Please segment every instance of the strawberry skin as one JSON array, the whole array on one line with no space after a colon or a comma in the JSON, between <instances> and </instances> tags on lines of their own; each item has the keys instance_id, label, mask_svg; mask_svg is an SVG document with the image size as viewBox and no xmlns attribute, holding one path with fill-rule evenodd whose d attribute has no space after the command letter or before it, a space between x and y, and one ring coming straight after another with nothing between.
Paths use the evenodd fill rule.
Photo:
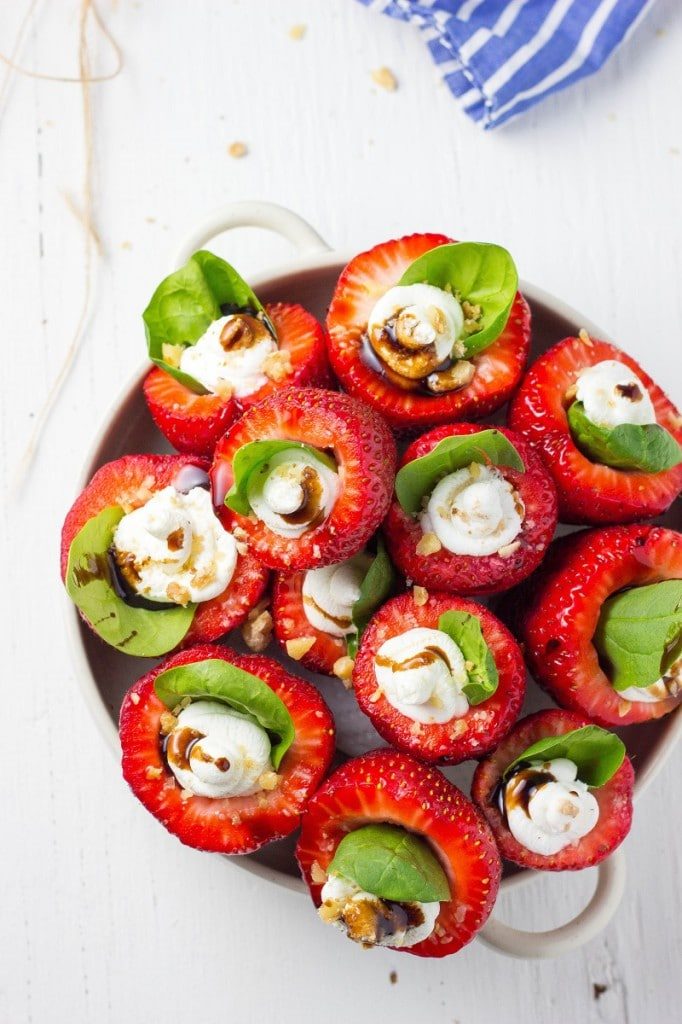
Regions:
<instances>
[{"instance_id":1,"label":"strawberry skin","mask_svg":"<svg viewBox=\"0 0 682 1024\"><path fill-rule=\"evenodd\" d=\"M167 829L185 844L200 850L232 854L250 853L271 841L288 835L296 829L306 801L322 780L330 764L334 748L334 723L330 712L315 687L288 673L272 659L257 655L241 656L222 646L201 645L172 656L140 679L125 695L120 716L123 776L137 798ZM222 659L261 678L284 702L293 720L296 737L283 759L278 772L280 779L277 788L250 796L217 799L195 796L182 801L180 789L162 754L160 716L167 709L154 692L154 680L161 671L206 659Z\"/></svg>"},{"instance_id":2,"label":"strawberry skin","mask_svg":"<svg viewBox=\"0 0 682 1024\"><path fill-rule=\"evenodd\" d=\"M69 550L75 536L89 520L109 506L121 505L128 511L143 504L156 492L170 485L185 489L196 484L196 475L207 480L208 460L184 455L155 455L126 455L101 467L73 504L65 519L61 539L61 576L65 579ZM194 618L181 646L215 640L243 623L249 612L259 601L267 586L269 573L253 555L247 552L239 555L233 577L225 591L211 600L198 604Z\"/></svg>"},{"instance_id":3,"label":"strawberry skin","mask_svg":"<svg viewBox=\"0 0 682 1024\"><path fill-rule=\"evenodd\" d=\"M347 644L345 639L333 636L314 627L307 618L304 608L302 590L305 574L302 570L289 573L276 573L274 579L271 605L274 624L274 633L277 641L285 652L287 641L306 637L314 637L315 641L310 650L300 658L300 663L308 670L332 676L335 662L347 654Z\"/></svg>"},{"instance_id":4,"label":"strawberry skin","mask_svg":"<svg viewBox=\"0 0 682 1024\"><path fill-rule=\"evenodd\" d=\"M406 577L425 587L469 595L491 594L509 588L529 575L540 563L552 538L557 521L557 499L552 479L530 444L521 436L505 428L495 426L516 448L525 466L525 473L504 466L496 467L518 492L525 506L525 512L519 547L506 556L495 554L481 557L455 554L444 548L429 555L417 554L417 546L423 535L420 521L405 512L394 498L386 522L386 537L391 557ZM400 466L428 454L445 437L475 434L488 426L462 423L437 427L417 439L408 447L401 460Z\"/></svg>"},{"instance_id":5,"label":"strawberry skin","mask_svg":"<svg viewBox=\"0 0 682 1024\"><path fill-rule=\"evenodd\" d=\"M530 345L530 309L519 292L516 297L505 329L496 341L472 360L477 372L468 386L441 396L432 396L399 388L364 360L363 341L369 316L376 302L387 290L396 285L408 266L427 251L453 240L441 234L415 234L378 245L352 259L340 276L328 312L327 323L330 361L334 372L348 393L362 399L383 414L393 428L400 431L417 429L461 419L477 419L493 412L508 400L520 381L528 356Z\"/></svg>"},{"instance_id":6,"label":"strawberry skin","mask_svg":"<svg viewBox=\"0 0 682 1024\"><path fill-rule=\"evenodd\" d=\"M632 796L634 781L634 772L630 759L626 756L618 770L605 785L591 790L599 805L599 819L594 829L581 839L553 855L544 856L530 851L517 841L509 830L499 810L496 789L504 772L510 763L532 744L547 736L558 736L590 724L590 720L573 712L553 709L538 712L522 719L494 752L477 766L472 784L472 796L489 823L503 857L525 868L553 871L578 870L596 865L614 851L629 833L632 820Z\"/></svg>"},{"instance_id":7,"label":"strawberry skin","mask_svg":"<svg viewBox=\"0 0 682 1024\"><path fill-rule=\"evenodd\" d=\"M565 396L580 371L604 360L617 360L633 370L647 389L655 410L657 422L682 443L682 417L663 392L632 358L612 344L600 340L569 337L559 342L540 357L529 370L510 407L509 422L513 428L526 436L541 454L557 488L559 500L559 516L562 522L593 524L621 523L659 515L671 505L682 489L682 464L656 474L616 469L590 461L575 445L567 421Z\"/></svg>"},{"instance_id":8,"label":"strawberry skin","mask_svg":"<svg viewBox=\"0 0 682 1024\"><path fill-rule=\"evenodd\" d=\"M425 605L416 605L410 592L389 600L374 616L363 634L353 673L353 686L360 709L367 715L378 732L387 742L423 761L444 764L455 764L471 758L477 758L491 750L510 729L518 716L524 696L526 671L520 650L512 634L490 611L475 602L444 593L430 594ZM413 720L394 708L378 689L374 663L375 656L385 641L410 629L421 627L437 629L440 616L450 610L465 612L479 617L484 638L492 653L499 675L497 691L483 703L470 707L466 715L443 724L420 725L417 732Z\"/></svg>"},{"instance_id":9,"label":"strawberry skin","mask_svg":"<svg viewBox=\"0 0 682 1024\"><path fill-rule=\"evenodd\" d=\"M377 750L348 761L332 775L309 802L304 816L296 856L316 907L321 903L320 869L326 872L339 843L346 833L369 822L386 822L401 826L425 838L438 856L451 884L452 900L442 903L434 931L428 938L414 946L395 950L423 957L442 957L456 952L473 939L490 915L498 890L501 871L500 859L491 831L472 803L436 769L421 764L406 754L390 750Z\"/></svg>"},{"instance_id":10,"label":"strawberry skin","mask_svg":"<svg viewBox=\"0 0 682 1024\"><path fill-rule=\"evenodd\" d=\"M656 526L632 525L608 527L574 533L554 543L544 564L534 577L505 599L510 619L521 640L531 673L560 705L588 715L592 720L607 727L629 725L661 717L674 709L681 701L673 697L656 703L633 702L623 699L613 687L599 663L598 655L592 641L603 603L612 594L622 589L682 577L682 534Z\"/></svg>"},{"instance_id":11,"label":"strawberry skin","mask_svg":"<svg viewBox=\"0 0 682 1024\"><path fill-rule=\"evenodd\" d=\"M327 387L331 385L331 377L327 359L324 330L317 320L300 305L279 303L266 306L266 310L277 332L279 351L289 354L293 371L281 382L269 381L249 396L225 399L215 394L197 395L158 367L154 367L146 377L143 387L145 397L154 422L167 439L178 451L211 456L218 440L245 409L257 403L284 385Z\"/></svg>"},{"instance_id":12,"label":"strawberry skin","mask_svg":"<svg viewBox=\"0 0 682 1024\"><path fill-rule=\"evenodd\" d=\"M226 433L217 446L211 473L215 501L221 504L233 481L232 462L236 451L243 445L256 440L272 438L290 439L332 451L339 465L341 491L330 514L319 526L308 530L299 538L286 538L276 534L255 518L240 515L223 505L219 514L228 528L240 527L248 537L249 548L264 565L276 569L303 569L340 562L358 552L377 529L387 512L394 480L396 451L394 439L381 417L366 405L347 395L320 389L287 388L280 390L250 410Z\"/></svg>"}]
</instances>

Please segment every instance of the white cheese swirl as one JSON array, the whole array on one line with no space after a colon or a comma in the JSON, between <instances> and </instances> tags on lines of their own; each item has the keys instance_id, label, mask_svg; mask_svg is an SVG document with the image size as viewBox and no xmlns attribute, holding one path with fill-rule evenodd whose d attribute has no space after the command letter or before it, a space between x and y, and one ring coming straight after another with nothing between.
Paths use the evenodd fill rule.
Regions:
<instances>
[{"instance_id":1,"label":"white cheese swirl","mask_svg":"<svg viewBox=\"0 0 682 1024\"><path fill-rule=\"evenodd\" d=\"M545 856L553 855L587 835L596 825L599 818L599 804L585 783L577 779L577 768L574 762L566 758L558 758L546 762L534 761L513 773L502 788L500 796L501 807L512 835L524 847L534 853ZM532 782L537 772L547 777L546 781Z\"/></svg>"},{"instance_id":2,"label":"white cheese swirl","mask_svg":"<svg viewBox=\"0 0 682 1024\"><path fill-rule=\"evenodd\" d=\"M576 400L582 403L587 417L594 425L610 429L623 424L656 424L656 416L653 404L646 387L638 377L628 366L615 360L604 360L581 371L576 379Z\"/></svg>"},{"instance_id":3,"label":"white cheese swirl","mask_svg":"<svg viewBox=\"0 0 682 1024\"><path fill-rule=\"evenodd\" d=\"M464 657L459 647L449 635L439 630L422 627L417 627L385 640L375 655L374 666L377 683L389 703L402 714L416 722L427 724L440 724L465 716L469 708L469 702L462 688L469 682Z\"/></svg>"},{"instance_id":4,"label":"white cheese swirl","mask_svg":"<svg viewBox=\"0 0 682 1024\"><path fill-rule=\"evenodd\" d=\"M363 552L339 564L308 570L305 574L302 586L302 596L304 612L309 623L315 628L332 636L342 638L358 631L352 620L352 608L360 596L361 585L371 563L371 558Z\"/></svg>"},{"instance_id":5,"label":"white cheese swirl","mask_svg":"<svg viewBox=\"0 0 682 1024\"><path fill-rule=\"evenodd\" d=\"M463 329L464 317L461 305L451 293L430 284L414 284L390 288L377 302L369 317L367 330L370 340L380 336L387 327L398 343L409 349L417 349L434 345L438 363L443 362L450 357L453 348Z\"/></svg>"},{"instance_id":6,"label":"white cheese swirl","mask_svg":"<svg viewBox=\"0 0 682 1024\"><path fill-rule=\"evenodd\" d=\"M181 787L197 796L220 798L246 796L258 792L263 788L258 781L262 775L273 771L271 761L271 743L266 731L249 716L240 713L217 701L197 700L181 711L172 730L166 740L166 757L170 768Z\"/></svg>"},{"instance_id":7,"label":"white cheese swirl","mask_svg":"<svg viewBox=\"0 0 682 1024\"><path fill-rule=\"evenodd\" d=\"M303 449L294 448L278 452L251 475L247 490L248 501L255 515L273 532L283 537L298 538L307 530L316 526L329 516L339 494L339 479L336 471Z\"/></svg>"},{"instance_id":8,"label":"white cheese swirl","mask_svg":"<svg viewBox=\"0 0 682 1024\"><path fill-rule=\"evenodd\" d=\"M240 318L240 314L229 314L211 323L205 332L194 344L184 348L180 358L180 370L190 375L212 393L218 392L227 384L237 398L248 396L263 387L268 381L263 369L267 357L277 350L277 343L264 326L248 344L232 345L226 342L225 327ZM249 322L254 322L254 318L249 318Z\"/></svg>"},{"instance_id":9,"label":"white cheese swirl","mask_svg":"<svg viewBox=\"0 0 682 1024\"><path fill-rule=\"evenodd\" d=\"M169 486L157 492L142 506L123 516L116 528L113 539L114 554L123 576L134 591L149 600L182 604L206 601L221 594L230 583L237 563L237 547L233 536L225 530L214 512L210 492L200 487L194 487L184 494Z\"/></svg>"},{"instance_id":10,"label":"white cheese swirl","mask_svg":"<svg viewBox=\"0 0 682 1024\"><path fill-rule=\"evenodd\" d=\"M497 468L474 463L447 475L434 488L420 521L424 533L435 533L444 548L456 555L490 556L515 540L522 529L525 509L520 496Z\"/></svg>"},{"instance_id":11,"label":"white cheese swirl","mask_svg":"<svg viewBox=\"0 0 682 1024\"><path fill-rule=\"evenodd\" d=\"M319 915L327 922L342 930L355 941L368 945L388 946L398 948L411 947L425 940L433 932L440 909L440 902L421 903L417 902L391 903L360 889L355 883L339 875L330 874L321 890L322 904ZM382 934L387 921L392 922L388 934ZM417 919L418 923L410 924L410 919Z\"/></svg>"}]
</instances>

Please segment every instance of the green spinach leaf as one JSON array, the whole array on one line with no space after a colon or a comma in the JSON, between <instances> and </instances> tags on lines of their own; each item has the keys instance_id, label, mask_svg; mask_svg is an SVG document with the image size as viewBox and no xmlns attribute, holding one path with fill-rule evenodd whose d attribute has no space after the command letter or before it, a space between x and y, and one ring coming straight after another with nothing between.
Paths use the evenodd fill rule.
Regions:
<instances>
[{"instance_id":1,"label":"green spinach leaf","mask_svg":"<svg viewBox=\"0 0 682 1024\"><path fill-rule=\"evenodd\" d=\"M418 901L424 903L450 900L450 888L447 877L440 863L426 841L401 827L387 824L376 824L361 827L347 834L340 842L328 870L354 882L363 890L383 899L396 902Z\"/></svg>"},{"instance_id":2,"label":"green spinach leaf","mask_svg":"<svg viewBox=\"0 0 682 1024\"><path fill-rule=\"evenodd\" d=\"M473 668L467 672L469 682L462 688L471 706L477 705L485 701L496 692L500 680L493 655L483 636L480 619L473 614L452 610L440 615L438 629L450 636L460 649L466 661L472 663Z\"/></svg>"},{"instance_id":3,"label":"green spinach leaf","mask_svg":"<svg viewBox=\"0 0 682 1024\"><path fill-rule=\"evenodd\" d=\"M596 788L605 784L619 769L625 756L625 747L622 741L613 733L594 725L588 725L559 736L548 736L531 745L508 766L503 775L506 780L517 765L522 762L538 761L542 762L560 758L566 758L576 763L578 779L591 787Z\"/></svg>"},{"instance_id":4,"label":"green spinach leaf","mask_svg":"<svg viewBox=\"0 0 682 1024\"><path fill-rule=\"evenodd\" d=\"M351 614L353 623L356 627L357 632L348 637L347 644L349 656L355 658L360 638L370 619L378 607L384 603L394 588L397 577L382 537L377 536L377 552L361 584L359 599L353 605Z\"/></svg>"},{"instance_id":5,"label":"green spinach leaf","mask_svg":"<svg viewBox=\"0 0 682 1024\"><path fill-rule=\"evenodd\" d=\"M659 424L624 424L611 428L600 427L589 420L581 402L574 402L568 409L567 417L572 436L577 446L590 459L613 468L627 470L636 470L647 473L656 473L676 466L682 459L682 448L673 436Z\"/></svg>"}]
</instances>

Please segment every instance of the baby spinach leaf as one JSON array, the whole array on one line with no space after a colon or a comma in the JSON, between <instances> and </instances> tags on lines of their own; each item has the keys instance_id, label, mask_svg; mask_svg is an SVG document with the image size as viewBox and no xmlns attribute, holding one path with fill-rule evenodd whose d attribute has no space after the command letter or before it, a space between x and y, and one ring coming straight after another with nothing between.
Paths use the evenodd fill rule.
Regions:
<instances>
[{"instance_id":1,"label":"baby spinach leaf","mask_svg":"<svg viewBox=\"0 0 682 1024\"><path fill-rule=\"evenodd\" d=\"M461 339L466 348L466 357L473 356L493 343L503 331L508 319L518 286L518 276L512 257L506 249L489 243L461 242L439 246L425 253L409 266L398 283L404 285L427 283L451 292L461 299L481 307L480 331Z\"/></svg>"},{"instance_id":2,"label":"baby spinach leaf","mask_svg":"<svg viewBox=\"0 0 682 1024\"><path fill-rule=\"evenodd\" d=\"M110 506L88 521L74 537L69 552L65 583L67 593L101 638L124 653L142 657L155 657L174 649L187 633L194 617L196 606L161 607L157 610L135 607L127 603L118 592L109 553L116 527L125 512L120 506Z\"/></svg>"},{"instance_id":3,"label":"baby spinach leaf","mask_svg":"<svg viewBox=\"0 0 682 1024\"><path fill-rule=\"evenodd\" d=\"M476 705L485 701L496 692L500 680L493 655L483 636L480 619L473 614L452 610L441 615L438 622L438 629L450 636L460 649L466 661L472 663L473 669L467 670L468 682L462 689L471 705Z\"/></svg>"},{"instance_id":4,"label":"baby spinach leaf","mask_svg":"<svg viewBox=\"0 0 682 1024\"><path fill-rule=\"evenodd\" d=\"M396 495L401 506L406 513L414 515L421 511L423 497L431 493L438 482L447 475L475 463L507 466L521 472L525 470L524 464L512 443L499 430L487 429L474 434L446 437L437 444L430 453L408 463L399 470L395 482Z\"/></svg>"},{"instance_id":5,"label":"baby spinach leaf","mask_svg":"<svg viewBox=\"0 0 682 1024\"><path fill-rule=\"evenodd\" d=\"M380 535L377 539L377 552L364 578L360 588L360 596L353 606L351 613L353 623L356 627L357 632L349 636L347 642L349 656L354 658L357 652L359 640L370 619L378 607L388 598L396 583L396 574L386 549L383 539Z\"/></svg>"},{"instance_id":6,"label":"baby spinach leaf","mask_svg":"<svg viewBox=\"0 0 682 1024\"><path fill-rule=\"evenodd\" d=\"M450 888L447 877L440 863L426 841L401 827L387 824L374 824L361 827L347 834L340 842L328 870L356 883L361 889L383 899L395 902L419 902L426 903L450 900Z\"/></svg>"},{"instance_id":7,"label":"baby spinach leaf","mask_svg":"<svg viewBox=\"0 0 682 1024\"><path fill-rule=\"evenodd\" d=\"M672 660L669 656L682 638L682 580L673 579L622 591L606 600L602 607L593 642L603 660L609 666L609 676L614 689L621 691L633 686L646 687L659 680Z\"/></svg>"},{"instance_id":8,"label":"baby spinach leaf","mask_svg":"<svg viewBox=\"0 0 682 1024\"><path fill-rule=\"evenodd\" d=\"M503 778L508 778L514 768L522 762L538 761L542 762L565 757L577 765L577 778L594 789L605 784L619 769L625 756L625 746L617 735L594 725L588 725L559 736L548 736L531 745L510 764L503 774Z\"/></svg>"},{"instance_id":9,"label":"baby spinach leaf","mask_svg":"<svg viewBox=\"0 0 682 1024\"><path fill-rule=\"evenodd\" d=\"M260 678L221 659L206 659L166 670L156 677L154 685L157 696L170 709L176 707L184 697L219 701L242 713L252 716L263 729L267 731L273 741L271 757L274 768L278 769L285 754L295 740L295 729L289 710L279 696Z\"/></svg>"},{"instance_id":10,"label":"baby spinach leaf","mask_svg":"<svg viewBox=\"0 0 682 1024\"><path fill-rule=\"evenodd\" d=\"M261 469L275 455L283 451L296 450L305 451L324 465L336 471L337 466L333 458L324 451L297 441L273 439L251 442L239 448L235 454L232 465L233 475L233 483L226 495L224 504L241 515L248 515L252 512L247 496L249 483L253 473Z\"/></svg>"},{"instance_id":11,"label":"baby spinach leaf","mask_svg":"<svg viewBox=\"0 0 682 1024\"><path fill-rule=\"evenodd\" d=\"M624 424L611 428L600 427L587 418L582 402L574 402L568 409L567 417L573 439L582 452L590 459L617 469L642 471L648 473L656 473L673 467L682 461L682 448L673 436L659 424Z\"/></svg>"},{"instance_id":12,"label":"baby spinach leaf","mask_svg":"<svg viewBox=\"0 0 682 1024\"><path fill-rule=\"evenodd\" d=\"M231 265L206 250L200 250L194 254L184 266L167 277L159 284L143 314L149 355L152 362L197 394L207 394L206 389L192 377L171 364L163 356L163 344L187 346L195 343L213 322L223 316L221 307L227 305L240 309L246 308L263 313L263 307L256 295ZM275 336L274 327L268 318L264 316L269 330Z\"/></svg>"}]
</instances>

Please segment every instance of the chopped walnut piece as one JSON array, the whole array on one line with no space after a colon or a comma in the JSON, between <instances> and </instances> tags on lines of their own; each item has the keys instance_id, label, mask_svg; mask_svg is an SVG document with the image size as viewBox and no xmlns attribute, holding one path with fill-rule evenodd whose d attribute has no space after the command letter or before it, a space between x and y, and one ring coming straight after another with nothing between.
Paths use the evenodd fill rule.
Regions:
<instances>
[{"instance_id":1,"label":"chopped walnut piece","mask_svg":"<svg viewBox=\"0 0 682 1024\"><path fill-rule=\"evenodd\" d=\"M171 582L166 589L166 594L169 600L179 605L186 606L190 600L190 593L187 589L176 582Z\"/></svg>"},{"instance_id":2,"label":"chopped walnut piece","mask_svg":"<svg viewBox=\"0 0 682 1024\"><path fill-rule=\"evenodd\" d=\"M311 866L311 879L316 884L324 884L327 878L327 874L321 867L317 860L314 860Z\"/></svg>"},{"instance_id":3,"label":"chopped walnut piece","mask_svg":"<svg viewBox=\"0 0 682 1024\"><path fill-rule=\"evenodd\" d=\"M178 344L162 343L162 357L164 361L174 368L178 368L180 365L181 356L185 347Z\"/></svg>"},{"instance_id":4,"label":"chopped walnut piece","mask_svg":"<svg viewBox=\"0 0 682 1024\"><path fill-rule=\"evenodd\" d=\"M481 306L477 304L472 304L467 300L462 301L462 308L465 318L472 320L476 320L480 318L482 313Z\"/></svg>"},{"instance_id":5,"label":"chopped walnut piece","mask_svg":"<svg viewBox=\"0 0 682 1024\"><path fill-rule=\"evenodd\" d=\"M277 788L280 782L280 777L275 771L267 771L262 773L258 779L258 783L263 790L268 791L272 791Z\"/></svg>"},{"instance_id":6,"label":"chopped walnut piece","mask_svg":"<svg viewBox=\"0 0 682 1024\"><path fill-rule=\"evenodd\" d=\"M242 627L242 636L246 644L252 651L259 653L266 649L271 639L273 624L272 616L268 608L268 599L264 599L252 609Z\"/></svg>"},{"instance_id":7,"label":"chopped walnut piece","mask_svg":"<svg viewBox=\"0 0 682 1024\"><path fill-rule=\"evenodd\" d=\"M317 640L314 636L305 636L291 639L286 641L286 647L287 653L293 660L300 660L304 655L308 653Z\"/></svg>"},{"instance_id":8,"label":"chopped walnut piece","mask_svg":"<svg viewBox=\"0 0 682 1024\"><path fill-rule=\"evenodd\" d=\"M428 590L424 587L416 585L413 588L413 601L418 607L423 606L427 603L429 597Z\"/></svg>"},{"instance_id":9,"label":"chopped walnut piece","mask_svg":"<svg viewBox=\"0 0 682 1024\"><path fill-rule=\"evenodd\" d=\"M181 789L180 794L180 798L182 802L186 802L190 800L195 795L189 790L185 789Z\"/></svg>"},{"instance_id":10,"label":"chopped walnut piece","mask_svg":"<svg viewBox=\"0 0 682 1024\"><path fill-rule=\"evenodd\" d=\"M233 397L234 389L228 381L220 379L216 384L214 388L214 393L219 397L225 401L229 401Z\"/></svg>"},{"instance_id":11,"label":"chopped walnut piece","mask_svg":"<svg viewBox=\"0 0 682 1024\"><path fill-rule=\"evenodd\" d=\"M452 728L451 733L452 738L457 738L463 735L467 732L467 725L465 720L461 719L454 723Z\"/></svg>"},{"instance_id":12,"label":"chopped walnut piece","mask_svg":"<svg viewBox=\"0 0 682 1024\"><path fill-rule=\"evenodd\" d=\"M517 540L503 546L498 550L497 554L504 558L509 557L515 553L519 549L521 545L520 541Z\"/></svg>"},{"instance_id":13,"label":"chopped walnut piece","mask_svg":"<svg viewBox=\"0 0 682 1024\"><path fill-rule=\"evenodd\" d=\"M342 656L334 662L333 669L333 673L350 689L350 683L355 663L353 659L348 656Z\"/></svg>"},{"instance_id":14,"label":"chopped walnut piece","mask_svg":"<svg viewBox=\"0 0 682 1024\"><path fill-rule=\"evenodd\" d=\"M269 354L263 362L263 372L269 379L277 383L283 380L293 372L293 367L290 354L286 351L278 350Z\"/></svg>"},{"instance_id":15,"label":"chopped walnut piece","mask_svg":"<svg viewBox=\"0 0 682 1024\"><path fill-rule=\"evenodd\" d=\"M382 67L372 70L371 75L373 81L384 90L389 91L396 91L398 87L398 82L396 76L388 67L382 66Z\"/></svg>"},{"instance_id":16,"label":"chopped walnut piece","mask_svg":"<svg viewBox=\"0 0 682 1024\"><path fill-rule=\"evenodd\" d=\"M442 546L441 542L434 532L427 532L422 535L416 546L416 554L428 556L441 550Z\"/></svg>"},{"instance_id":17,"label":"chopped walnut piece","mask_svg":"<svg viewBox=\"0 0 682 1024\"><path fill-rule=\"evenodd\" d=\"M159 766L148 765L145 770L145 777L149 780L153 780L161 778L163 775L163 768Z\"/></svg>"},{"instance_id":18,"label":"chopped walnut piece","mask_svg":"<svg viewBox=\"0 0 682 1024\"><path fill-rule=\"evenodd\" d=\"M576 397L577 393L577 383L574 382L566 391L564 395L564 400L566 405L572 403Z\"/></svg>"},{"instance_id":19,"label":"chopped walnut piece","mask_svg":"<svg viewBox=\"0 0 682 1024\"><path fill-rule=\"evenodd\" d=\"M618 707L618 714L621 718L626 716L630 711L632 706L630 702L626 700L620 699Z\"/></svg>"},{"instance_id":20,"label":"chopped walnut piece","mask_svg":"<svg viewBox=\"0 0 682 1024\"><path fill-rule=\"evenodd\" d=\"M420 722L414 721L411 725L409 729L410 734L414 736L419 736L422 731L422 726Z\"/></svg>"},{"instance_id":21,"label":"chopped walnut piece","mask_svg":"<svg viewBox=\"0 0 682 1024\"><path fill-rule=\"evenodd\" d=\"M140 697L138 693L133 692L130 694L130 698L131 702L135 705L138 705L140 701Z\"/></svg>"},{"instance_id":22,"label":"chopped walnut piece","mask_svg":"<svg viewBox=\"0 0 682 1024\"><path fill-rule=\"evenodd\" d=\"M579 340L589 347L593 347L593 342L589 334L585 328L581 328L578 334Z\"/></svg>"},{"instance_id":23,"label":"chopped walnut piece","mask_svg":"<svg viewBox=\"0 0 682 1024\"><path fill-rule=\"evenodd\" d=\"M372 703L377 703L382 695L382 689L378 688L370 695L369 700Z\"/></svg>"},{"instance_id":24,"label":"chopped walnut piece","mask_svg":"<svg viewBox=\"0 0 682 1024\"><path fill-rule=\"evenodd\" d=\"M160 716L160 730L163 735L168 735L173 730L177 723L177 718L168 711L163 711Z\"/></svg>"},{"instance_id":25,"label":"chopped walnut piece","mask_svg":"<svg viewBox=\"0 0 682 1024\"><path fill-rule=\"evenodd\" d=\"M318 909L318 914L322 921L326 923L331 923L337 920L340 915L340 905L339 901L327 900Z\"/></svg>"},{"instance_id":26,"label":"chopped walnut piece","mask_svg":"<svg viewBox=\"0 0 682 1024\"><path fill-rule=\"evenodd\" d=\"M239 159L245 157L248 152L248 148L244 142L236 141L230 144L228 148L228 153L232 158Z\"/></svg>"}]
</instances>

